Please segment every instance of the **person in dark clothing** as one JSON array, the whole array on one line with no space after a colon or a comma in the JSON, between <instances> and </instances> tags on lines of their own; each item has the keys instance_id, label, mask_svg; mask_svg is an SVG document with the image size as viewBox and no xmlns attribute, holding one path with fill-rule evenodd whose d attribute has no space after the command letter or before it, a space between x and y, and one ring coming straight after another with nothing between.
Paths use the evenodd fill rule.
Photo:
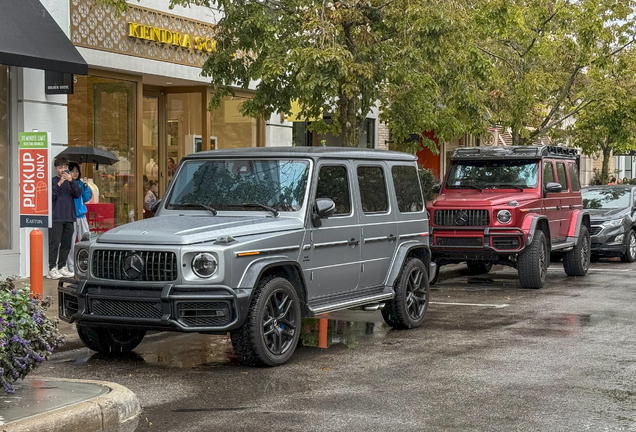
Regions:
<instances>
[{"instance_id":1,"label":"person in dark clothing","mask_svg":"<svg viewBox=\"0 0 636 432\"><path fill-rule=\"evenodd\" d=\"M82 191L77 181L74 180L68 169L68 160L63 157L58 157L54 163L55 169L58 175L52 178L52 205L53 209L52 226L49 230L49 269L48 278L55 279L62 277L71 277L74 275L64 269L72 244L72 238L74 231L74 224L77 218L75 204L74 200L82 195Z\"/></svg>"}]
</instances>

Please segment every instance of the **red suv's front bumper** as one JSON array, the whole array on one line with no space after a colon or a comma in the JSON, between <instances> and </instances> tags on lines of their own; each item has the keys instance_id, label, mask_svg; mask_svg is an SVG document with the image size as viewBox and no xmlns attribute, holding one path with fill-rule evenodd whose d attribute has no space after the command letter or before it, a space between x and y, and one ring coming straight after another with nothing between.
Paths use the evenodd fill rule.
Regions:
<instances>
[{"instance_id":1,"label":"red suv's front bumper","mask_svg":"<svg viewBox=\"0 0 636 432\"><path fill-rule=\"evenodd\" d=\"M445 258L459 260L496 260L499 255L516 255L523 251L526 245L526 234L522 229L514 227L469 227L445 226L439 227L435 226L430 228L432 242L430 246L435 258Z\"/></svg>"}]
</instances>

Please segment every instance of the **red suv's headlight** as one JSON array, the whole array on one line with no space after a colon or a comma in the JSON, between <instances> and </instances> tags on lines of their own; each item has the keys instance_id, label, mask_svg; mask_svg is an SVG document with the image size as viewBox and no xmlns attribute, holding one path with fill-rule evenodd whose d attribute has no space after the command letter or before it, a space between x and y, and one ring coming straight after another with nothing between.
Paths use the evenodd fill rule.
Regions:
<instances>
[{"instance_id":1,"label":"red suv's headlight","mask_svg":"<svg viewBox=\"0 0 636 432\"><path fill-rule=\"evenodd\" d=\"M497 215L497 219L499 223L506 224L510 223L512 219L512 215L510 211L505 209L503 210L498 211Z\"/></svg>"}]
</instances>

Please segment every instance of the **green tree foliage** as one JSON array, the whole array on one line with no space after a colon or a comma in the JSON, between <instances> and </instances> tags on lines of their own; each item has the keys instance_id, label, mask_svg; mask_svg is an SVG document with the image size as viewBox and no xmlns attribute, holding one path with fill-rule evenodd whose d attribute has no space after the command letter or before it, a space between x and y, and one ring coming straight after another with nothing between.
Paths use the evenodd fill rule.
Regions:
<instances>
[{"instance_id":1,"label":"green tree foliage","mask_svg":"<svg viewBox=\"0 0 636 432\"><path fill-rule=\"evenodd\" d=\"M203 67L203 74L209 77L215 90L212 106L218 106L222 97L233 94L233 86L245 88L257 81L255 97L243 103L242 112L246 115L266 118L279 111L290 113L292 100L300 102L302 118L322 118L324 114L331 114L331 121L314 121L310 128L319 133L342 134L345 145L356 146L365 125L365 117L378 104L383 120L388 122L394 140L400 141L412 134L434 129L439 138L448 139L455 135L484 129L486 114L483 102L490 70L481 53L468 38L474 33L470 26L470 2L459 0L440 2L423 0L170 0L170 6L204 5L219 11L216 26L216 48ZM127 8L124 0L97 0L102 4L113 5L121 12ZM425 138L425 143L436 152L434 143Z\"/></svg>"},{"instance_id":2,"label":"green tree foliage","mask_svg":"<svg viewBox=\"0 0 636 432\"><path fill-rule=\"evenodd\" d=\"M475 29L479 31L476 44L479 49L490 58L495 66L492 88L487 103L492 114L491 122L512 128L513 144L524 144L531 143L563 126L565 121L583 111L599 100L600 96L588 84L586 75L605 70L608 63L634 42L634 22L631 16L634 10L634 0L528 0L522 1L495 0L479 2L475 8Z\"/></svg>"},{"instance_id":3,"label":"green tree foliage","mask_svg":"<svg viewBox=\"0 0 636 432\"><path fill-rule=\"evenodd\" d=\"M632 47L613 59L602 69L593 69L588 73L586 85L591 93L596 98L596 102L580 113L571 128L575 145L581 148L586 155L598 154L602 155L602 169L600 175L600 181L605 185L609 178L609 161L612 153L619 154L629 151L636 150L636 139L634 135L636 131L636 49Z\"/></svg>"}]
</instances>

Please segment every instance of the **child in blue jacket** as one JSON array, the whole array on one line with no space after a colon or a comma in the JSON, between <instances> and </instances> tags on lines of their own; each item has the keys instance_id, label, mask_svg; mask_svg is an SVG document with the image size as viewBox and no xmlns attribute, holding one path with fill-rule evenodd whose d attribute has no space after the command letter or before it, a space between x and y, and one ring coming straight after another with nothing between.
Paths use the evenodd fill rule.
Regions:
<instances>
[{"instance_id":1,"label":"child in blue jacket","mask_svg":"<svg viewBox=\"0 0 636 432\"><path fill-rule=\"evenodd\" d=\"M74 232L72 242L72 246L74 245L76 241L80 241L85 233L90 231L86 217L87 209L85 204L91 199L91 189L80 180L81 176L81 169L78 163L69 161L68 168L74 180L77 180L82 192L81 197L74 199L77 218L74 224ZM74 273L74 246L72 247L67 259L67 272Z\"/></svg>"}]
</instances>

